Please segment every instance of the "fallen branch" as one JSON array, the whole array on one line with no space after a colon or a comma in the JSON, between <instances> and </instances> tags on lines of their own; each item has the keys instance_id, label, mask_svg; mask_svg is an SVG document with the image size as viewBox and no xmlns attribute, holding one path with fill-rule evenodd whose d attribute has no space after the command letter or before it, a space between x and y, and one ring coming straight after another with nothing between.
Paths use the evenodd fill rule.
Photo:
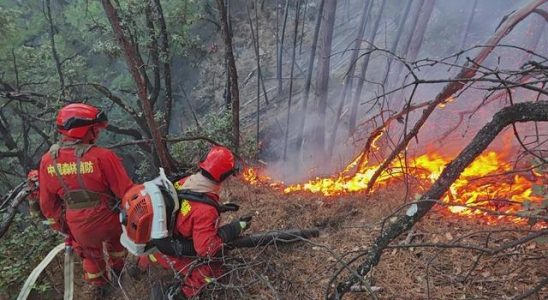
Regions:
<instances>
[{"instance_id":1,"label":"fallen branch","mask_svg":"<svg viewBox=\"0 0 548 300\"><path fill-rule=\"evenodd\" d=\"M13 198L7 198L6 201L10 201L12 199L10 205L6 208L6 212L2 212L0 227L0 239L7 232L14 217L17 212L17 208L23 201L31 192L27 185L24 186Z\"/></svg>"},{"instance_id":2,"label":"fallen branch","mask_svg":"<svg viewBox=\"0 0 548 300\"><path fill-rule=\"evenodd\" d=\"M339 284L334 292L327 297L330 299L339 299L350 290L351 286L359 282L361 277L365 276L372 268L378 264L383 251L390 243L404 232L410 229L416 223L434 206L436 202L430 199L440 199L448 189L470 163L484 150L505 127L516 122L541 121L548 122L548 101L541 101L536 103L529 102L517 104L503 109L494 115L493 119L488 123L478 132L474 138L458 156L444 168L443 172L433 185L421 198L416 205L416 213L409 215L401 215L394 220L381 234L374 242L365 258L365 260L357 269L357 273L360 277L352 276L345 281Z\"/></svg>"},{"instance_id":3,"label":"fallen branch","mask_svg":"<svg viewBox=\"0 0 548 300\"><path fill-rule=\"evenodd\" d=\"M542 281L535 287L527 292L519 296L513 298L513 300L520 300L529 298L532 295L538 292L544 287L547 285L548 285L548 277L544 277Z\"/></svg>"}]
</instances>

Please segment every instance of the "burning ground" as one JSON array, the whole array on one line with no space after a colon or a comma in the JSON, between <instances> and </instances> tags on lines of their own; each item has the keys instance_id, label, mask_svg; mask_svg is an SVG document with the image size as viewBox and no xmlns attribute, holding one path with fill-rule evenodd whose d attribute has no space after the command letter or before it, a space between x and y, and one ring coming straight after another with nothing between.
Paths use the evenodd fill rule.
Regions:
<instances>
[{"instance_id":1,"label":"burning ground","mask_svg":"<svg viewBox=\"0 0 548 300\"><path fill-rule=\"evenodd\" d=\"M533 207L541 208L544 200L543 187L548 184L548 178L545 170L532 163L515 172L507 154L489 151L480 155L461 175L441 200L449 212L459 215L481 219L489 223L495 224L500 220L524 224L527 220L519 217L519 215L529 216L528 211ZM265 184L281 189L285 193L293 193L301 191L321 194L326 197L330 197L369 190L368 183L379 165L368 165L364 153L360 153L352 162L336 175L329 177L317 177L305 183L285 185L283 182L262 174L261 169L248 168L244 172L244 177L250 184ZM390 184L404 180L416 186L415 193L421 193L437 179L450 159L448 156L433 152L410 159L407 164L402 163L406 160L402 157L391 165L378 179L375 189L383 188ZM540 227L546 227L545 222L541 222Z\"/></svg>"}]
</instances>

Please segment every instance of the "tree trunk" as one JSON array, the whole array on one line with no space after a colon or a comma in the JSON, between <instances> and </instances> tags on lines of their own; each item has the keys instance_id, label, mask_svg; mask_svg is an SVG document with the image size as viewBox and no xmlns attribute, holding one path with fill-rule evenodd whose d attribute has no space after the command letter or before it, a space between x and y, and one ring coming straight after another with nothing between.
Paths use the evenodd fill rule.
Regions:
<instances>
[{"instance_id":1,"label":"tree trunk","mask_svg":"<svg viewBox=\"0 0 548 300\"><path fill-rule=\"evenodd\" d=\"M296 3L295 14L294 27L293 44L292 55L292 59L290 71L290 76L288 106L286 128L284 142L283 160L285 161L287 157L287 153L288 139L290 129L291 109L292 102L293 80L294 71L296 55L297 43L298 28L299 22L300 4L300 0L297 0Z\"/></svg>"},{"instance_id":2,"label":"tree trunk","mask_svg":"<svg viewBox=\"0 0 548 300\"><path fill-rule=\"evenodd\" d=\"M414 28L415 28L421 13L421 9L424 2L424 0L413 1L415 4L413 9L412 18L408 26L404 26L407 28L410 28L409 32L404 38L403 43L400 43L401 47L400 51L398 51L399 56L405 56L409 49L411 40L414 35ZM393 76L389 76L389 80L388 81L389 85L389 89L391 89L397 85L400 81L401 76L400 75L401 70L402 72L403 64L401 63L397 63L393 70ZM392 99L393 96L389 98Z\"/></svg>"},{"instance_id":3,"label":"tree trunk","mask_svg":"<svg viewBox=\"0 0 548 300\"><path fill-rule=\"evenodd\" d=\"M149 87L149 99L152 107L154 107L158 98L160 94L161 86L160 63L158 43L157 40L152 13L152 9L149 2L145 8L145 17L148 34L149 41L148 45L149 53L149 57L151 61L149 65L152 70L153 76L153 81Z\"/></svg>"},{"instance_id":4,"label":"tree trunk","mask_svg":"<svg viewBox=\"0 0 548 300\"><path fill-rule=\"evenodd\" d=\"M365 0L362 13L360 20L360 25L353 47L351 55L349 62L349 66L347 71L345 75L345 80L344 85L342 89L342 94L338 106L335 118L333 129L329 140L328 147L328 157L331 157L333 153L337 130L340 122L340 115L341 115L347 93L352 90L352 83L354 79L355 68L363 38L368 18L370 8L371 0Z\"/></svg>"},{"instance_id":5,"label":"tree trunk","mask_svg":"<svg viewBox=\"0 0 548 300\"><path fill-rule=\"evenodd\" d=\"M232 39L230 35L226 6L224 4L224 0L216 0L217 6L220 13L221 26L225 48L225 54L228 65L228 67L230 78L230 93L231 101L232 119L233 149L237 154L239 151L239 97L238 76L232 46Z\"/></svg>"},{"instance_id":6,"label":"tree trunk","mask_svg":"<svg viewBox=\"0 0 548 300\"><path fill-rule=\"evenodd\" d=\"M408 3L404 11L404 14L401 19L399 23L397 33L395 38L390 48L390 52L395 55L396 55L396 51L398 46L405 27L405 24L409 15L411 8L412 1L408 1ZM386 84L389 76L393 58L392 56L389 56L387 60L386 72L381 86L385 87Z\"/></svg>"},{"instance_id":7,"label":"tree trunk","mask_svg":"<svg viewBox=\"0 0 548 300\"><path fill-rule=\"evenodd\" d=\"M540 16L533 13L531 23L525 34L529 38L523 46L523 48L528 50L535 51L539 45L542 39L542 35L546 26L547 20ZM521 59L518 63L518 68L520 67L532 58L532 53L525 53Z\"/></svg>"},{"instance_id":8,"label":"tree trunk","mask_svg":"<svg viewBox=\"0 0 548 300\"><path fill-rule=\"evenodd\" d=\"M382 252L391 242L403 233L413 227L436 203L434 200L440 199L469 164L473 162L475 158L485 150L493 140L506 126L519 122L537 121L548 122L548 101L540 101L535 103L532 102L520 103L503 109L494 115L492 120L484 126L454 160L447 164L439 177L428 191L422 195L420 199L416 205L417 209L415 213L411 215L405 214L401 215L386 228L369 249L364 261L357 269L357 274L362 278L375 266L379 263ZM341 299L344 294L349 291L351 286L360 281L360 279L353 276L338 285L335 292L329 296L329 299Z\"/></svg>"},{"instance_id":9,"label":"tree trunk","mask_svg":"<svg viewBox=\"0 0 548 300\"><path fill-rule=\"evenodd\" d=\"M430 20L433 9L436 0L425 0L422 5L420 9L420 14L418 20L414 29L411 33L412 37L408 46L407 52L404 54L406 62L413 62L417 59L420 48L422 44L429 20ZM396 93L393 93L390 98L390 102L395 106L404 101L406 91L402 89ZM399 74L401 71L401 63L400 66L400 72L396 73L396 78L398 78L398 82L401 82L403 74ZM396 101L392 100L396 97Z\"/></svg>"},{"instance_id":10,"label":"tree trunk","mask_svg":"<svg viewBox=\"0 0 548 300\"><path fill-rule=\"evenodd\" d=\"M165 119L163 134L165 135L169 134L171 120L173 101L173 95L171 78L170 59L171 61L169 46L169 41L166 24L160 0L152 0L151 6L155 17L156 22L159 26L160 30L159 42L160 58L162 65L164 79L165 95L164 105Z\"/></svg>"},{"instance_id":11,"label":"tree trunk","mask_svg":"<svg viewBox=\"0 0 548 300\"><path fill-rule=\"evenodd\" d=\"M474 0L474 2L469 13L466 24L462 33L461 39L459 45L459 50L460 50L464 49L466 42L475 13L478 2L478 0Z\"/></svg>"},{"instance_id":12,"label":"tree trunk","mask_svg":"<svg viewBox=\"0 0 548 300\"><path fill-rule=\"evenodd\" d=\"M282 79L283 58L283 50L285 37L285 33L287 22L289 7L289 0L286 0L285 6L284 9L284 18L282 26L281 37L280 43L277 45L279 46L277 62L277 81L278 85L277 87L278 95L282 95L283 85Z\"/></svg>"},{"instance_id":13,"label":"tree trunk","mask_svg":"<svg viewBox=\"0 0 548 300\"><path fill-rule=\"evenodd\" d=\"M413 32L413 38L406 56L405 55L406 60L410 61L414 61L417 59L419 51L421 47L427 27L427 26L432 14L433 8L435 4L435 0L425 0L424 4L422 5L421 12L418 22Z\"/></svg>"},{"instance_id":14,"label":"tree trunk","mask_svg":"<svg viewBox=\"0 0 548 300\"><path fill-rule=\"evenodd\" d=\"M474 77L479 67L498 44L502 38L508 34L514 27L517 24L531 13L534 9L548 0L531 0L528 4L508 16L491 38L488 39L484 45L489 45L482 48L478 55L469 63L467 63L459 73L453 79L469 79ZM378 177L390 164L417 134L428 118L438 105L450 97L466 85L463 81L451 80L427 107L423 111L419 119L409 133L403 137L402 141L400 142L374 173L367 185L367 191L369 192Z\"/></svg>"},{"instance_id":15,"label":"tree trunk","mask_svg":"<svg viewBox=\"0 0 548 300\"><path fill-rule=\"evenodd\" d=\"M257 85L256 108L256 142L258 147L259 145L260 119L260 95L262 78L260 62L259 44L259 40L258 9L258 4L256 0L254 5L255 13L255 28L253 27L253 23L251 18L251 14L248 5L246 6L248 19L249 24L252 38L252 41L255 53L256 58L257 70ZM266 98L266 89L265 91L265 100Z\"/></svg>"},{"instance_id":16,"label":"tree trunk","mask_svg":"<svg viewBox=\"0 0 548 300\"><path fill-rule=\"evenodd\" d=\"M337 4L337 0L326 0L324 19L324 26L322 32L322 41L320 48L316 89L316 98L315 111L318 116L318 123L313 132L313 140L314 146L321 150L321 156L324 156L325 152L324 146L325 142L325 122L327 106L328 87L330 71L330 65L331 49Z\"/></svg>"},{"instance_id":17,"label":"tree trunk","mask_svg":"<svg viewBox=\"0 0 548 300\"><path fill-rule=\"evenodd\" d=\"M305 34L304 31L305 26L307 18L306 16L308 4L308 0L305 0L303 4L304 8L302 20L301 31L301 38L299 42L299 55L302 55L302 46Z\"/></svg>"},{"instance_id":18,"label":"tree trunk","mask_svg":"<svg viewBox=\"0 0 548 300\"><path fill-rule=\"evenodd\" d=\"M55 39L55 31L51 11L51 5L50 0L46 0L46 7L47 13L46 13L49 25L49 32L51 48L55 64L59 79L60 85L61 95L64 99L65 95L65 84L64 75L62 71L62 66L59 55L56 48Z\"/></svg>"},{"instance_id":19,"label":"tree trunk","mask_svg":"<svg viewBox=\"0 0 548 300\"><path fill-rule=\"evenodd\" d=\"M323 14L325 0L320 0L318 11L316 17L313 39L312 38L311 53L309 59L308 66L307 75L304 87L303 103L302 108L302 114L300 119L300 123L298 127L297 139L297 143L298 151L301 152L302 150L302 146L304 130L307 113L309 96L310 92L311 82L313 71L314 63L316 55L317 44L319 36L319 32Z\"/></svg>"},{"instance_id":20,"label":"tree trunk","mask_svg":"<svg viewBox=\"0 0 548 300\"><path fill-rule=\"evenodd\" d=\"M363 63L362 63L360 76L358 80L358 85L356 89L351 107L351 113L349 119L349 136L353 135L355 130L357 118L359 100L361 96L362 90L365 83L366 74L371 55L366 53ZM383 12L385 7L386 1L381 1L382 3L373 28L371 33L371 37L368 41L372 44L374 44L375 39ZM372 49L368 47L366 51L370 51Z\"/></svg>"},{"instance_id":21,"label":"tree trunk","mask_svg":"<svg viewBox=\"0 0 548 300\"><path fill-rule=\"evenodd\" d=\"M154 118L154 112L148 94L146 81L144 76L140 70L144 64L141 58L137 53L136 49L136 45L125 36L120 20L115 8L109 0L102 0L102 4L108 19L111 25L119 45L124 51L128 67L131 74L136 85L139 99L145 116L160 163L169 175L174 169L174 165L166 146L163 142L162 137L157 124Z\"/></svg>"}]
</instances>

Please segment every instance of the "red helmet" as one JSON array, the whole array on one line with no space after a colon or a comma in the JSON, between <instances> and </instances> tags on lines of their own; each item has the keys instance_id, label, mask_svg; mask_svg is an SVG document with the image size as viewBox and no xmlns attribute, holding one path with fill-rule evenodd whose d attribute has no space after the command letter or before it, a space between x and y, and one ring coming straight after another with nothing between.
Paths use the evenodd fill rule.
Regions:
<instances>
[{"instance_id":1,"label":"red helmet","mask_svg":"<svg viewBox=\"0 0 548 300\"><path fill-rule=\"evenodd\" d=\"M27 176L27 179L33 181L38 181L38 177L39 175L38 170L34 169L30 171L29 172Z\"/></svg>"},{"instance_id":2,"label":"red helmet","mask_svg":"<svg viewBox=\"0 0 548 300\"><path fill-rule=\"evenodd\" d=\"M61 108L57 116L56 122L59 132L63 135L77 139L81 139L85 136L89 129L96 128L106 128L108 121L106 114L100 109L90 105L82 103L72 103Z\"/></svg>"},{"instance_id":3,"label":"red helmet","mask_svg":"<svg viewBox=\"0 0 548 300\"><path fill-rule=\"evenodd\" d=\"M235 163L235 159L233 153L228 149L224 147L220 146L215 146L200 160L199 167L204 175L205 176L217 182L221 182L231 175L236 173L238 170Z\"/></svg>"}]
</instances>

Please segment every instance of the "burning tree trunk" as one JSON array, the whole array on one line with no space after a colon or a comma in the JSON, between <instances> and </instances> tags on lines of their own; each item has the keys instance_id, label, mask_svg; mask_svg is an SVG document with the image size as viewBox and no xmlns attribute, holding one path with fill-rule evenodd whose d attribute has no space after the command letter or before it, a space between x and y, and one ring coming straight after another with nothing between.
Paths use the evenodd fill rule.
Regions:
<instances>
[{"instance_id":1,"label":"burning tree trunk","mask_svg":"<svg viewBox=\"0 0 548 300\"><path fill-rule=\"evenodd\" d=\"M156 150L160 163L166 170L170 174L174 168L173 162L166 146L163 142L161 133L155 120L153 108L149 98L145 76L142 70L144 63L136 50L136 46L133 41L127 38L125 34L119 17L115 9L110 0L102 0L102 4L108 19L112 27L113 31L120 46L124 51L128 67L135 83L137 88L139 98L147 124L150 130L154 146Z\"/></svg>"},{"instance_id":2,"label":"burning tree trunk","mask_svg":"<svg viewBox=\"0 0 548 300\"><path fill-rule=\"evenodd\" d=\"M483 152L499 133L507 126L515 123L532 121L543 122L548 122L548 101L541 101L536 103L530 102L517 104L503 109L494 115L493 119L483 127L455 159L446 166L440 176L426 193L422 195L416 206L416 210L413 209L414 213L410 213L400 216L387 227L375 241L365 257L365 261L358 267L357 274L360 278L353 276L338 285L336 289L329 297L329 299L341 299L344 294L348 292L353 285L360 281L372 268L378 264L383 251L390 243L404 232L410 229L416 223L434 206L436 202L431 200L441 198L469 164L473 162L476 157Z\"/></svg>"},{"instance_id":3,"label":"burning tree trunk","mask_svg":"<svg viewBox=\"0 0 548 300\"><path fill-rule=\"evenodd\" d=\"M359 101L361 94L365 81L367 70L371 57L370 53L367 53L364 58L361 69L360 76L358 81L358 85L356 89L352 103L351 109L351 113L349 119L349 136L351 136L354 132L356 125L358 106ZM387 1L382 1L382 3L376 20L371 33L371 37L369 41L372 44L374 44L375 39L382 16L386 2ZM369 46L367 51L371 50Z\"/></svg>"},{"instance_id":4,"label":"burning tree trunk","mask_svg":"<svg viewBox=\"0 0 548 300\"><path fill-rule=\"evenodd\" d=\"M319 121L314 131L313 136L314 145L321 149L322 154L324 152L325 136L325 119L327 107L328 86L330 70L330 65L331 49L337 4L337 0L326 0L324 18L325 16L324 24L325 26L322 32L322 42L320 46L320 55L319 59L316 92L316 101L315 110L318 115Z\"/></svg>"},{"instance_id":5,"label":"burning tree trunk","mask_svg":"<svg viewBox=\"0 0 548 300\"><path fill-rule=\"evenodd\" d=\"M232 121L233 144L233 148L236 153L239 151L239 95L238 78L234 55L232 48L232 39L231 39L228 21L227 10L223 0L216 0L217 5L220 15L221 25L225 47L225 54L228 64L228 68L230 79L230 95L231 99Z\"/></svg>"},{"instance_id":6,"label":"burning tree trunk","mask_svg":"<svg viewBox=\"0 0 548 300\"><path fill-rule=\"evenodd\" d=\"M471 63L467 63L459 73L455 76L455 80L451 80L435 98L424 110L421 116L409 133L404 136L402 140L395 148L374 173L367 185L367 191L370 191L375 182L379 176L390 164L417 134L428 118L439 104L445 101L455 93L463 88L466 83L457 80L464 80L473 78L476 74L478 68L500 41L505 36L513 29L513 27L526 17L536 8L548 0L533 0L525 6L511 14L501 25L495 33L485 44L486 45L477 56L473 59Z\"/></svg>"}]
</instances>

